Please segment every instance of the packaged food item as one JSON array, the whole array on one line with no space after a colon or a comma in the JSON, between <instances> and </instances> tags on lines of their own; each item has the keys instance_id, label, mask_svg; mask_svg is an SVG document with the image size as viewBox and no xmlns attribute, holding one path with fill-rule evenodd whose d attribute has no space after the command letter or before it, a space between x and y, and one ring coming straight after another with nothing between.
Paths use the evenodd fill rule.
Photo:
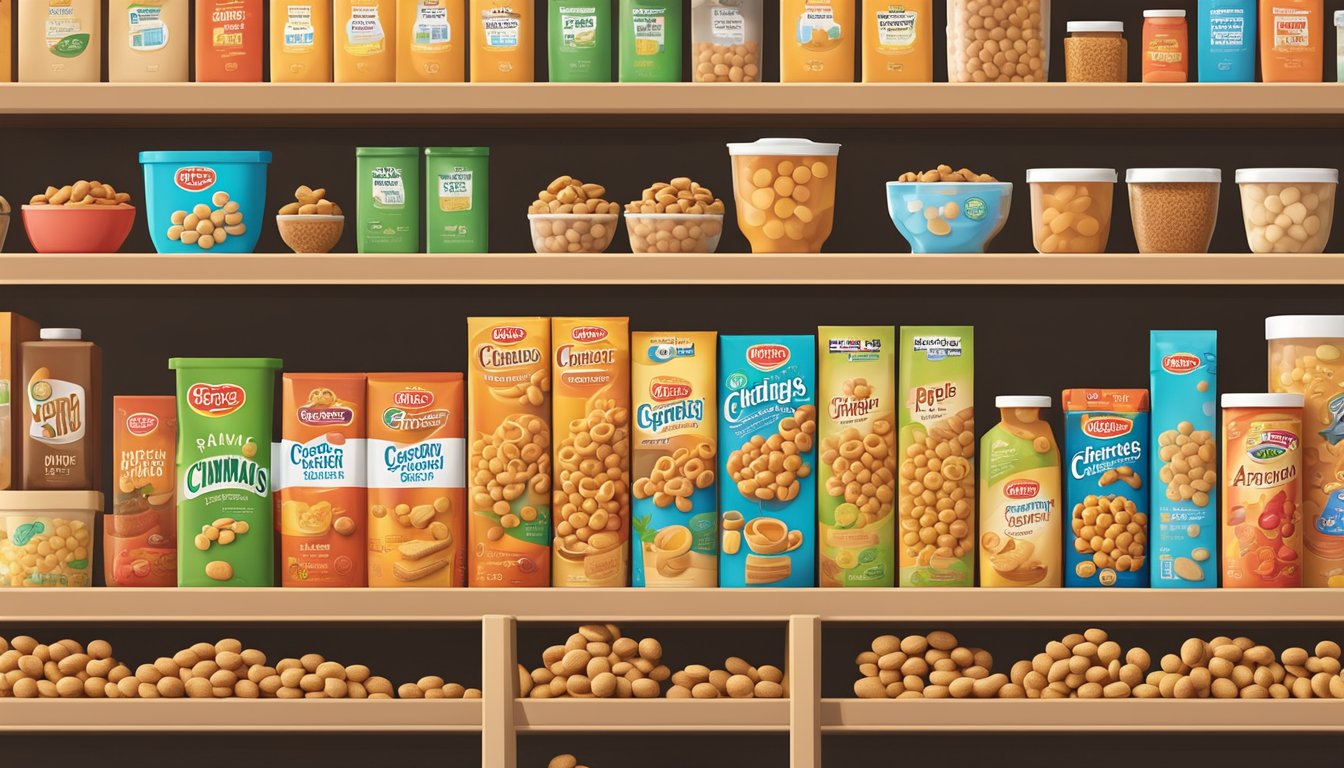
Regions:
<instances>
[{"instance_id":1,"label":"packaged food item","mask_svg":"<svg viewBox=\"0 0 1344 768\"><path fill-rule=\"evenodd\" d=\"M419 214L421 210L419 196L421 191L419 147L359 147L356 151L358 168L357 191L357 249L359 253L419 253Z\"/></svg>"},{"instance_id":2,"label":"packaged food item","mask_svg":"<svg viewBox=\"0 0 1344 768\"><path fill-rule=\"evenodd\" d=\"M469 535L472 547L469 581L471 587L545 587L551 584L550 554L552 538L551 396L552 386L550 319L542 317L468 318L468 346L469 362L468 413Z\"/></svg>"},{"instance_id":3,"label":"packaged food item","mask_svg":"<svg viewBox=\"0 0 1344 768\"><path fill-rule=\"evenodd\" d=\"M856 26L855 21L855 0L783 0L780 7L781 29L780 44L781 48L780 71L781 82L852 82L856 79L854 70Z\"/></svg>"},{"instance_id":4,"label":"packaged food item","mask_svg":"<svg viewBox=\"0 0 1344 768\"><path fill-rule=\"evenodd\" d=\"M25 441L26 431L24 397L25 386L21 361L22 343L38 339L40 330L37 323L17 313L0 312L0 491L22 488L23 466L20 449Z\"/></svg>"},{"instance_id":5,"label":"packaged food item","mask_svg":"<svg viewBox=\"0 0 1344 768\"><path fill-rule=\"evenodd\" d=\"M598 3L567 0L552 0L548 5L548 51L549 77L551 82L612 82L612 33L611 4L607 1Z\"/></svg>"},{"instance_id":6,"label":"packaged food item","mask_svg":"<svg viewBox=\"0 0 1344 768\"><path fill-rule=\"evenodd\" d=\"M198 253L206 249L233 254L251 253L255 248L263 226L267 171L272 157L270 151L148 151L138 155L145 174L147 221L156 251L160 253Z\"/></svg>"},{"instance_id":7,"label":"packaged food item","mask_svg":"<svg viewBox=\"0 0 1344 768\"><path fill-rule=\"evenodd\" d=\"M600 184L583 182L566 174L557 178L538 193L538 197L529 207L528 219L534 247L537 253L602 253L608 248L617 230L621 208L618 203L605 200L606 188Z\"/></svg>"},{"instance_id":8,"label":"packaged food item","mask_svg":"<svg viewBox=\"0 0 1344 768\"><path fill-rule=\"evenodd\" d=\"M368 375L367 399L368 469L368 582L370 587L466 587L468 553L466 495L465 383L462 373L377 373Z\"/></svg>"},{"instance_id":9,"label":"packaged food item","mask_svg":"<svg viewBox=\"0 0 1344 768\"><path fill-rule=\"evenodd\" d=\"M898 492L901 540L898 545L901 587L974 587L976 493L974 395L974 329L969 326L903 326L900 331L899 392L904 399L899 411L897 448L900 462Z\"/></svg>"},{"instance_id":10,"label":"packaged food item","mask_svg":"<svg viewBox=\"0 0 1344 768\"><path fill-rule=\"evenodd\" d=\"M632 585L636 587L714 587L718 585L718 549L716 371L717 334L713 332L635 332L632 339L632 398L635 410L633 449Z\"/></svg>"},{"instance_id":11,"label":"packaged food item","mask_svg":"<svg viewBox=\"0 0 1344 768\"><path fill-rule=\"evenodd\" d=\"M178 441L177 462L178 520L178 587L274 587L273 554L274 532L272 454L274 378L283 361L272 358L171 358L168 367L177 372Z\"/></svg>"},{"instance_id":12,"label":"packaged food item","mask_svg":"<svg viewBox=\"0 0 1344 768\"><path fill-rule=\"evenodd\" d=\"M396 78L397 82L465 82L466 31L465 20L465 0L398 0L396 29L397 33Z\"/></svg>"},{"instance_id":13,"label":"packaged food item","mask_svg":"<svg viewBox=\"0 0 1344 768\"><path fill-rule=\"evenodd\" d=\"M899 232L909 242L914 253L983 253L1007 221L1011 204L1013 184L1000 182L989 174L978 174L966 168L956 171L946 164L924 172L905 172L896 181L887 183L888 212Z\"/></svg>"},{"instance_id":14,"label":"packaged food item","mask_svg":"<svg viewBox=\"0 0 1344 768\"><path fill-rule=\"evenodd\" d=\"M831 233L834 220L839 144L818 143L805 139L763 139L750 143L728 144L733 163L734 192L737 204L739 227L750 242L754 253L818 253Z\"/></svg>"},{"instance_id":15,"label":"packaged food item","mask_svg":"<svg viewBox=\"0 0 1344 768\"><path fill-rule=\"evenodd\" d=\"M1066 28L1068 33L1064 46L1067 82L1128 82L1128 44L1124 37L1124 24L1120 21L1069 21Z\"/></svg>"},{"instance_id":16,"label":"packaged food item","mask_svg":"<svg viewBox=\"0 0 1344 768\"><path fill-rule=\"evenodd\" d=\"M719 587L811 587L816 585L817 493L815 483L817 420L816 391L816 340L814 336L723 336L720 343L719 378L719 510L722 535L719 569Z\"/></svg>"},{"instance_id":17,"label":"packaged food item","mask_svg":"<svg viewBox=\"0 0 1344 768\"><path fill-rule=\"evenodd\" d=\"M619 78L621 82L682 82L682 3L678 0L620 0L620 37Z\"/></svg>"},{"instance_id":18,"label":"packaged food item","mask_svg":"<svg viewBox=\"0 0 1344 768\"><path fill-rule=\"evenodd\" d=\"M1197 46L1198 78L1199 82L1255 82L1255 68L1257 24L1255 0L1198 0Z\"/></svg>"},{"instance_id":19,"label":"packaged food item","mask_svg":"<svg viewBox=\"0 0 1344 768\"><path fill-rule=\"evenodd\" d=\"M897 456L897 422L895 390L896 330L888 326L835 326L818 328L818 491L819 579L821 587L892 587L896 585L895 523Z\"/></svg>"},{"instance_id":20,"label":"packaged food item","mask_svg":"<svg viewBox=\"0 0 1344 768\"><path fill-rule=\"evenodd\" d=\"M985 587L1062 587L1061 541L1063 532L1061 511L1062 491L1060 453L1049 423L1041 418L1040 410L1052 404L1048 396L998 396L995 403L1002 420L981 438L982 468L980 483L980 586Z\"/></svg>"},{"instance_id":21,"label":"packaged food item","mask_svg":"<svg viewBox=\"0 0 1344 768\"><path fill-rule=\"evenodd\" d=\"M1322 168L1255 168L1236 171L1236 181L1240 187L1243 217L1251 250L1256 253L1323 253L1331 234L1339 176L1338 170Z\"/></svg>"},{"instance_id":22,"label":"packaged food item","mask_svg":"<svg viewBox=\"0 0 1344 768\"><path fill-rule=\"evenodd\" d=\"M1149 477L1150 501L1150 581L1153 588L1214 588L1218 587L1217 512L1218 478L1216 424L1217 384L1217 333L1213 331L1182 331L1152 330L1150 336L1150 362L1152 410Z\"/></svg>"},{"instance_id":23,"label":"packaged food item","mask_svg":"<svg viewBox=\"0 0 1344 768\"><path fill-rule=\"evenodd\" d=\"M1033 240L1039 253L1106 253L1112 220L1114 189L1118 176L1114 169L1079 168L1056 168L1052 169L1027 169L1026 180L1031 189Z\"/></svg>"},{"instance_id":24,"label":"packaged food item","mask_svg":"<svg viewBox=\"0 0 1344 768\"><path fill-rule=\"evenodd\" d=\"M426 149L426 240L428 253L488 253L489 195L489 147L432 147Z\"/></svg>"},{"instance_id":25,"label":"packaged food item","mask_svg":"<svg viewBox=\"0 0 1344 768\"><path fill-rule=\"evenodd\" d=\"M110 82L187 82L189 71L190 31L188 18L189 0L114 0L109 8L108 78Z\"/></svg>"},{"instance_id":26,"label":"packaged food item","mask_svg":"<svg viewBox=\"0 0 1344 768\"><path fill-rule=\"evenodd\" d=\"M13 47L13 9L9 0L0 0L0 84L13 81L12 63ZM4 238L0 238L1 246Z\"/></svg>"},{"instance_id":27,"label":"packaged food item","mask_svg":"<svg viewBox=\"0 0 1344 768\"><path fill-rule=\"evenodd\" d=\"M265 13L262 0L196 0L195 22L196 26L196 82L261 82L263 73L262 61L265 45L263 28Z\"/></svg>"},{"instance_id":28,"label":"packaged food item","mask_svg":"<svg viewBox=\"0 0 1344 768\"><path fill-rule=\"evenodd\" d=\"M18 10L18 78L20 82L98 82L101 78L102 35L101 28L101 0L29 0L15 5Z\"/></svg>"},{"instance_id":29,"label":"packaged food item","mask_svg":"<svg viewBox=\"0 0 1344 768\"><path fill-rule=\"evenodd\" d=\"M97 491L17 491L0 494L0 587L92 587L93 537L96 512L102 509L103 495Z\"/></svg>"},{"instance_id":30,"label":"packaged food item","mask_svg":"<svg viewBox=\"0 0 1344 768\"><path fill-rule=\"evenodd\" d=\"M516 0L470 0L470 13L472 21L470 69L472 82L532 82L534 78L533 3Z\"/></svg>"},{"instance_id":31,"label":"packaged food item","mask_svg":"<svg viewBox=\"0 0 1344 768\"><path fill-rule=\"evenodd\" d=\"M1126 172L1133 226L1140 253L1207 253L1216 225L1222 175L1221 170L1212 168L1131 168Z\"/></svg>"},{"instance_id":32,"label":"packaged food item","mask_svg":"<svg viewBox=\"0 0 1344 768\"><path fill-rule=\"evenodd\" d=\"M1302 435L1302 472L1303 586L1344 588L1344 316L1316 316L1273 316L1266 320L1266 335L1269 345L1269 388L1271 392L1300 394L1304 396Z\"/></svg>"},{"instance_id":33,"label":"packaged food item","mask_svg":"<svg viewBox=\"0 0 1344 768\"><path fill-rule=\"evenodd\" d=\"M1144 10L1142 74L1143 82L1185 83L1188 78L1189 50L1188 27L1185 10L1181 9Z\"/></svg>"},{"instance_id":34,"label":"packaged food item","mask_svg":"<svg viewBox=\"0 0 1344 768\"><path fill-rule=\"evenodd\" d=\"M113 400L113 469L117 478L110 513L104 516L104 572L107 585L117 587L172 587L177 585L177 537L176 470L177 424L176 399L172 396L115 396Z\"/></svg>"},{"instance_id":35,"label":"packaged food item","mask_svg":"<svg viewBox=\"0 0 1344 768\"><path fill-rule=\"evenodd\" d=\"M97 344L83 339L79 328L42 328L38 341L24 341L21 346L24 413L24 438L21 450L24 468L23 489L28 490L90 490L98 488L102 465L101 414L102 354Z\"/></svg>"},{"instance_id":36,"label":"packaged food item","mask_svg":"<svg viewBox=\"0 0 1344 768\"><path fill-rule=\"evenodd\" d=\"M931 82L933 78L933 0L904 0L898 3L887 0L862 0L864 37L862 82Z\"/></svg>"},{"instance_id":37,"label":"packaged food item","mask_svg":"<svg viewBox=\"0 0 1344 768\"><path fill-rule=\"evenodd\" d=\"M303 184L295 190L295 200L280 208L276 220L281 238L295 253L329 253L339 242L343 233L345 219L342 207L326 198L326 188L315 189Z\"/></svg>"},{"instance_id":38,"label":"packaged food item","mask_svg":"<svg viewBox=\"0 0 1344 768\"><path fill-rule=\"evenodd\" d=\"M1068 587L1145 587L1149 586L1148 541L1148 515L1150 491L1144 479L1148 477L1149 395L1147 390L1109 389L1065 389L1062 399L1065 416L1065 507L1071 510L1070 532L1065 540L1064 585Z\"/></svg>"},{"instance_id":39,"label":"packaged food item","mask_svg":"<svg viewBox=\"0 0 1344 768\"><path fill-rule=\"evenodd\" d=\"M333 62L332 41L333 37L332 4L329 0L270 0L270 81L275 82L331 82Z\"/></svg>"},{"instance_id":40,"label":"packaged food item","mask_svg":"<svg viewBox=\"0 0 1344 768\"><path fill-rule=\"evenodd\" d=\"M695 70L692 77L695 82L713 83L758 82L762 79L762 54L764 19L762 0L692 0L692 46Z\"/></svg>"},{"instance_id":41,"label":"packaged food item","mask_svg":"<svg viewBox=\"0 0 1344 768\"><path fill-rule=\"evenodd\" d=\"M948 0L948 66L950 82L1048 82L1050 43L1050 0ZM1004 39L1013 41L1011 50L1001 44L997 33L1001 28ZM987 50L993 54L988 62L983 57ZM998 25L992 27L986 20L992 17Z\"/></svg>"},{"instance_id":42,"label":"packaged food item","mask_svg":"<svg viewBox=\"0 0 1344 768\"><path fill-rule=\"evenodd\" d=\"M628 584L631 495L630 490L631 371L629 318L554 318L552 322L553 420L556 429L553 486L554 547L551 585L557 587L623 587Z\"/></svg>"},{"instance_id":43,"label":"packaged food item","mask_svg":"<svg viewBox=\"0 0 1344 768\"><path fill-rule=\"evenodd\" d=\"M1260 51L1263 82L1322 82L1325 22L1323 0L1274 0L1260 3Z\"/></svg>"},{"instance_id":44,"label":"packaged food item","mask_svg":"<svg viewBox=\"0 0 1344 768\"><path fill-rule=\"evenodd\" d=\"M396 66L397 0L335 0L335 53L334 78L336 82L393 82L396 78Z\"/></svg>"},{"instance_id":45,"label":"packaged food item","mask_svg":"<svg viewBox=\"0 0 1344 768\"><path fill-rule=\"evenodd\" d=\"M1226 394L1222 395L1224 476L1223 503L1223 588L1244 587L1282 588L1302 586L1302 529L1305 521L1302 514L1302 417L1303 395L1282 392L1278 394Z\"/></svg>"}]
</instances>

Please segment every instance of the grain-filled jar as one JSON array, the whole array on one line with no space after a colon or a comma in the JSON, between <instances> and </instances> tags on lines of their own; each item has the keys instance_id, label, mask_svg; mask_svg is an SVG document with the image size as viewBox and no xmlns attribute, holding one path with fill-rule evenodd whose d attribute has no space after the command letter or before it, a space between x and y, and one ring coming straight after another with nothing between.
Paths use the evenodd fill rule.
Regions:
<instances>
[{"instance_id":1,"label":"grain-filled jar","mask_svg":"<svg viewBox=\"0 0 1344 768\"><path fill-rule=\"evenodd\" d=\"M734 189L739 227L750 243L753 253L818 253L832 231L835 203L839 144L817 143L806 139L788 138L771 138L749 143L728 144L733 163Z\"/></svg>"},{"instance_id":2,"label":"grain-filled jar","mask_svg":"<svg viewBox=\"0 0 1344 768\"><path fill-rule=\"evenodd\" d=\"M1188 81L1189 49L1188 23L1185 10L1179 9L1144 10L1142 65L1142 80L1146 83L1183 83Z\"/></svg>"},{"instance_id":3,"label":"grain-filled jar","mask_svg":"<svg viewBox=\"0 0 1344 768\"><path fill-rule=\"evenodd\" d=\"M1033 240L1039 253L1105 253L1108 241L1112 218L1114 187L1118 177L1117 170L1098 168L1059 168L1055 169L1028 169L1025 177L1031 189Z\"/></svg>"},{"instance_id":4,"label":"grain-filled jar","mask_svg":"<svg viewBox=\"0 0 1344 768\"><path fill-rule=\"evenodd\" d=\"M1303 398L1300 394L1225 394L1221 397L1224 476L1222 499L1223 588L1293 588L1302 586L1302 466Z\"/></svg>"},{"instance_id":5,"label":"grain-filled jar","mask_svg":"<svg viewBox=\"0 0 1344 768\"><path fill-rule=\"evenodd\" d=\"M1127 82L1127 43L1124 38L1124 23L1117 21L1072 21L1067 24L1068 36L1064 42L1066 71L1066 81L1071 82Z\"/></svg>"},{"instance_id":6,"label":"grain-filled jar","mask_svg":"<svg viewBox=\"0 0 1344 768\"><path fill-rule=\"evenodd\" d=\"M1212 168L1134 168L1127 171L1126 180L1128 184L1132 221L1140 253L1207 253L1215 229L1222 177L1221 170Z\"/></svg>"},{"instance_id":7,"label":"grain-filled jar","mask_svg":"<svg viewBox=\"0 0 1344 768\"><path fill-rule=\"evenodd\" d=\"M764 14L761 0L695 0L692 4L692 46L694 59L692 81L706 83L743 83L758 82L763 78L761 74Z\"/></svg>"},{"instance_id":8,"label":"grain-filled jar","mask_svg":"<svg viewBox=\"0 0 1344 768\"><path fill-rule=\"evenodd\" d=\"M1050 0L948 0L948 66L950 82L1048 82L1050 13Z\"/></svg>"},{"instance_id":9,"label":"grain-filled jar","mask_svg":"<svg viewBox=\"0 0 1344 768\"><path fill-rule=\"evenodd\" d=\"M1323 253L1331 233L1339 176L1338 169L1314 168L1255 168L1236 171L1236 181L1240 188L1243 216L1250 248L1255 253Z\"/></svg>"}]
</instances>

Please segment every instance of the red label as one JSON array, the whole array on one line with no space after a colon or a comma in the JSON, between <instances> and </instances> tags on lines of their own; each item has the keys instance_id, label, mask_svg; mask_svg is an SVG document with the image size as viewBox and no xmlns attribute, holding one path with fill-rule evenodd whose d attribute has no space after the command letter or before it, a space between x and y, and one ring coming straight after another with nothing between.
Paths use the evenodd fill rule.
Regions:
<instances>
[{"instance_id":1,"label":"red label","mask_svg":"<svg viewBox=\"0 0 1344 768\"><path fill-rule=\"evenodd\" d=\"M657 377L650 384L650 398L656 402L666 402L688 398L692 393L692 387L690 382L679 378L663 377Z\"/></svg>"},{"instance_id":2,"label":"red label","mask_svg":"<svg viewBox=\"0 0 1344 768\"><path fill-rule=\"evenodd\" d=\"M527 331L523 328L515 326L502 326L491 329L491 337L492 341L502 344L516 344L524 340L527 335Z\"/></svg>"},{"instance_id":3,"label":"red label","mask_svg":"<svg viewBox=\"0 0 1344 768\"><path fill-rule=\"evenodd\" d=\"M777 369L788 362L791 354L789 348L779 344L758 344L748 348L746 352L746 359L751 365L759 370L766 371Z\"/></svg>"},{"instance_id":4,"label":"red label","mask_svg":"<svg viewBox=\"0 0 1344 768\"><path fill-rule=\"evenodd\" d=\"M1190 353L1177 353L1165 356L1162 361L1162 368L1172 374L1183 375L1195 371L1201 366L1201 361L1199 357Z\"/></svg>"},{"instance_id":5,"label":"red label","mask_svg":"<svg viewBox=\"0 0 1344 768\"><path fill-rule=\"evenodd\" d=\"M153 433L159 427L159 418L154 414L142 412L138 412L127 416L125 424L126 430L131 434L135 436L146 436Z\"/></svg>"},{"instance_id":6,"label":"red label","mask_svg":"<svg viewBox=\"0 0 1344 768\"><path fill-rule=\"evenodd\" d=\"M1031 480L1016 480L1005 485L1003 493L1007 498L1016 499L1028 499L1033 498L1038 495L1040 489L1040 485L1037 481Z\"/></svg>"},{"instance_id":7,"label":"red label","mask_svg":"<svg viewBox=\"0 0 1344 768\"><path fill-rule=\"evenodd\" d=\"M1111 438L1127 434L1132 430L1134 424L1131 420L1119 417L1110 416L1087 418L1082 425L1082 431L1089 436L1097 438Z\"/></svg>"},{"instance_id":8,"label":"red label","mask_svg":"<svg viewBox=\"0 0 1344 768\"><path fill-rule=\"evenodd\" d=\"M208 189L214 185L217 179L216 172L211 168L199 166L192 166L178 169L175 174L174 179L177 186L182 189L189 192L199 192Z\"/></svg>"},{"instance_id":9,"label":"red label","mask_svg":"<svg viewBox=\"0 0 1344 768\"><path fill-rule=\"evenodd\" d=\"M199 383L191 386L186 395L189 406L198 414L209 417L221 417L229 415L240 409L246 403L246 392L242 387L234 384L211 384Z\"/></svg>"},{"instance_id":10,"label":"red label","mask_svg":"<svg viewBox=\"0 0 1344 768\"><path fill-rule=\"evenodd\" d=\"M425 390L411 389L399 391L393 395L393 403L399 407L410 408L424 408L432 405L435 399L433 393Z\"/></svg>"},{"instance_id":11,"label":"red label","mask_svg":"<svg viewBox=\"0 0 1344 768\"><path fill-rule=\"evenodd\" d=\"M604 339L608 336L608 331L604 328L593 326L586 326L573 329L572 334L572 338L575 342L584 343L592 343L600 341Z\"/></svg>"}]
</instances>

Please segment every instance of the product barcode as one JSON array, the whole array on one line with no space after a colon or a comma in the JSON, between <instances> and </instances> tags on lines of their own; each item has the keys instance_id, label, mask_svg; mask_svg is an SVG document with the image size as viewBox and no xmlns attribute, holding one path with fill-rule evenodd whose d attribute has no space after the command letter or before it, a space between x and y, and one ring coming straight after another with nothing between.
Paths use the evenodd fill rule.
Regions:
<instances>
[{"instance_id":1,"label":"product barcode","mask_svg":"<svg viewBox=\"0 0 1344 768\"><path fill-rule=\"evenodd\" d=\"M136 34L137 42L133 47L152 47L163 46L166 42L164 28L152 28Z\"/></svg>"}]
</instances>

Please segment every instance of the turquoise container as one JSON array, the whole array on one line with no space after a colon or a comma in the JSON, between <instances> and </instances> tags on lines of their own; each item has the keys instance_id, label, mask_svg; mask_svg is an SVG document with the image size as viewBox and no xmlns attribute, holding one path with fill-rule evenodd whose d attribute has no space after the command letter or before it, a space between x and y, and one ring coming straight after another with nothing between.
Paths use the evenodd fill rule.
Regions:
<instances>
[{"instance_id":1,"label":"turquoise container","mask_svg":"<svg viewBox=\"0 0 1344 768\"><path fill-rule=\"evenodd\" d=\"M1256 0L1199 0L1197 15L1197 76L1199 82L1254 82L1257 38L1257 11Z\"/></svg>"},{"instance_id":2,"label":"turquoise container","mask_svg":"<svg viewBox=\"0 0 1344 768\"><path fill-rule=\"evenodd\" d=\"M139 159L144 169L146 217L154 247L158 253L217 253L246 254L254 251L265 220L265 203L267 172L273 155L268 151L149 151L140 153ZM229 214L242 214L241 225L233 225L240 234L230 234L223 242L213 245L208 251L198 245L172 239L168 233L175 223L172 219L176 212L191 212L199 205L205 205L213 211L227 206Z\"/></svg>"}]
</instances>

